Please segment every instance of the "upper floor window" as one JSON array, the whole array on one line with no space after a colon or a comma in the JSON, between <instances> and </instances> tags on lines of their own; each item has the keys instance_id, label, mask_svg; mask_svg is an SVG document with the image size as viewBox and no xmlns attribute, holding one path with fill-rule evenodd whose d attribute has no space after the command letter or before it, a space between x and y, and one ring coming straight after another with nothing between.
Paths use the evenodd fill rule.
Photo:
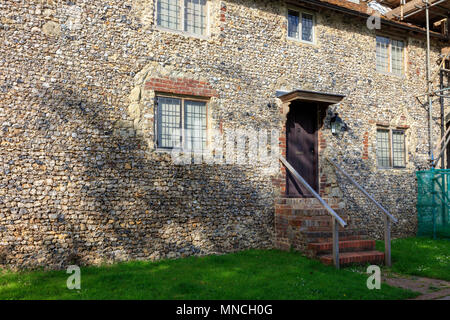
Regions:
<instances>
[{"instance_id":1,"label":"upper floor window","mask_svg":"<svg viewBox=\"0 0 450 320\"><path fill-rule=\"evenodd\" d=\"M398 75L404 75L404 41L381 36L376 36L376 67L377 71L381 72L392 73Z\"/></svg>"},{"instance_id":2,"label":"upper floor window","mask_svg":"<svg viewBox=\"0 0 450 320\"><path fill-rule=\"evenodd\" d=\"M377 147L376 151L377 155L377 161L378 167L383 168L401 168L405 167L406 158L405 145L405 130L377 129Z\"/></svg>"},{"instance_id":3,"label":"upper floor window","mask_svg":"<svg viewBox=\"0 0 450 320\"><path fill-rule=\"evenodd\" d=\"M166 28L198 35L205 35L207 30L207 0L156 0L157 4L156 9L157 19L157 25Z\"/></svg>"},{"instance_id":4,"label":"upper floor window","mask_svg":"<svg viewBox=\"0 0 450 320\"><path fill-rule=\"evenodd\" d=\"M314 40L314 16L311 14L299 11L293 10L288 10L288 38L299 40L312 43Z\"/></svg>"},{"instance_id":5,"label":"upper floor window","mask_svg":"<svg viewBox=\"0 0 450 320\"><path fill-rule=\"evenodd\" d=\"M177 148L190 151L200 152L206 149L207 134L206 101L186 99L184 98L157 96L157 148L170 149Z\"/></svg>"}]
</instances>

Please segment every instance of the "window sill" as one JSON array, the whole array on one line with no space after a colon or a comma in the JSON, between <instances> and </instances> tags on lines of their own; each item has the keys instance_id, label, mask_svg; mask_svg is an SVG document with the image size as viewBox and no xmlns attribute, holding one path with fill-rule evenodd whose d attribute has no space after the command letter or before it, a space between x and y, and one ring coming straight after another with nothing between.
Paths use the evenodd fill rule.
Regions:
<instances>
[{"instance_id":1,"label":"window sill","mask_svg":"<svg viewBox=\"0 0 450 320\"><path fill-rule=\"evenodd\" d=\"M176 35L180 35L185 37L188 38L196 38L202 40L208 40L211 38L210 34L205 35L201 35L183 31L172 29L156 25L155 25L154 29L158 31L164 32Z\"/></svg>"},{"instance_id":2,"label":"window sill","mask_svg":"<svg viewBox=\"0 0 450 320\"><path fill-rule=\"evenodd\" d=\"M157 153L166 154L176 153L182 155L190 154L191 155L201 155L208 154L209 151L208 150L200 151L190 151L178 149L171 149L157 148L153 150Z\"/></svg>"},{"instance_id":3,"label":"window sill","mask_svg":"<svg viewBox=\"0 0 450 320\"><path fill-rule=\"evenodd\" d=\"M384 171L406 171L410 169L407 167L377 167L377 170Z\"/></svg>"},{"instance_id":4,"label":"window sill","mask_svg":"<svg viewBox=\"0 0 450 320\"><path fill-rule=\"evenodd\" d=\"M310 42L310 41L301 40L296 38L288 37L285 38L289 41L290 41L301 44L309 45L313 46L317 46L317 43L314 41Z\"/></svg>"},{"instance_id":5,"label":"window sill","mask_svg":"<svg viewBox=\"0 0 450 320\"><path fill-rule=\"evenodd\" d=\"M376 70L377 73L381 75L390 76L400 79L404 80L405 78L406 80L406 75L405 73L401 75L399 75L389 72L384 72Z\"/></svg>"}]
</instances>

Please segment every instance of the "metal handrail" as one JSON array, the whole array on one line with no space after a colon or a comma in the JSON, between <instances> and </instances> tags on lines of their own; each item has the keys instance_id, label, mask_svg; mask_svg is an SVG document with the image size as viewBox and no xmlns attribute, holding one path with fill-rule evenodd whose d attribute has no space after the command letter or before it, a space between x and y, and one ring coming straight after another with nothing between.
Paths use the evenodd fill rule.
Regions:
<instances>
[{"instance_id":1,"label":"metal handrail","mask_svg":"<svg viewBox=\"0 0 450 320\"><path fill-rule=\"evenodd\" d=\"M346 223L323 199L304 179L287 161L284 157L280 156L281 161L291 173L292 174L302 183L325 208L339 223L344 229L347 225Z\"/></svg>"},{"instance_id":2,"label":"metal handrail","mask_svg":"<svg viewBox=\"0 0 450 320\"><path fill-rule=\"evenodd\" d=\"M339 223L344 229L347 225L345 221L326 203L323 199L304 179L287 161L284 157L280 156L280 160L296 179L302 183L325 208L332 217L332 252L333 262L336 268L339 269L340 262L339 255Z\"/></svg>"},{"instance_id":3,"label":"metal handrail","mask_svg":"<svg viewBox=\"0 0 450 320\"><path fill-rule=\"evenodd\" d=\"M387 216L394 222L396 223L399 221L394 217L378 202L360 185L348 174L338 165L335 162L328 158L325 158L334 166L354 185L370 200Z\"/></svg>"},{"instance_id":4,"label":"metal handrail","mask_svg":"<svg viewBox=\"0 0 450 320\"><path fill-rule=\"evenodd\" d=\"M385 247L385 262L387 266L391 266L392 262L391 261L391 220L396 223L399 221L394 217L378 202L360 185L344 170L332 160L328 158L325 158L337 169L354 185L370 200L384 213L385 235L384 233Z\"/></svg>"}]
</instances>

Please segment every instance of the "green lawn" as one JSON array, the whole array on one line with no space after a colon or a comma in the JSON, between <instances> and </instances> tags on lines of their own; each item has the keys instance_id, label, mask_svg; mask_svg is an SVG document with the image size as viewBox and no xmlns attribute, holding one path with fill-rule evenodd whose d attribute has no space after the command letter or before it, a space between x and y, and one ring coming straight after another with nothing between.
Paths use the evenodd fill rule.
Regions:
<instances>
[{"instance_id":1,"label":"green lawn","mask_svg":"<svg viewBox=\"0 0 450 320\"><path fill-rule=\"evenodd\" d=\"M350 270L336 270L331 266L326 266L317 261L307 259L298 253L273 250L250 250L237 253L218 256L192 257L175 260L167 260L156 262L130 262L98 267L86 267L81 269L81 290L67 290L66 285L67 274L63 271L46 272L42 271L15 273L7 271L0 272L0 299L403 299L417 296L414 293L382 284L381 290L369 290L366 286L367 276Z\"/></svg>"},{"instance_id":2,"label":"green lawn","mask_svg":"<svg viewBox=\"0 0 450 320\"><path fill-rule=\"evenodd\" d=\"M406 238L404 239L396 239L391 242L392 258L392 271L398 273L441 279L450 281L450 240L435 240L427 238ZM377 249L384 252L384 242L377 240Z\"/></svg>"}]
</instances>

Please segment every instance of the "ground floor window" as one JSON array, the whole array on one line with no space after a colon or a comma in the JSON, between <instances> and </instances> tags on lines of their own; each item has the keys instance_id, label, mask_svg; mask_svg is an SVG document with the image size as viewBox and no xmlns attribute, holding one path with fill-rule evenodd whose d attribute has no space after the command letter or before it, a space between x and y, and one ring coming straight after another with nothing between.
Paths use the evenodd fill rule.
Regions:
<instances>
[{"instance_id":1,"label":"ground floor window","mask_svg":"<svg viewBox=\"0 0 450 320\"><path fill-rule=\"evenodd\" d=\"M168 149L179 148L188 151L202 151L206 149L207 133L207 105L206 101L177 97L157 96L156 120L157 135L156 143L158 148L163 149Z\"/></svg>"},{"instance_id":2,"label":"ground floor window","mask_svg":"<svg viewBox=\"0 0 450 320\"><path fill-rule=\"evenodd\" d=\"M406 163L405 140L405 130L382 128L377 128L377 141L376 150L377 160L377 164L379 168L401 168L405 167Z\"/></svg>"}]
</instances>

